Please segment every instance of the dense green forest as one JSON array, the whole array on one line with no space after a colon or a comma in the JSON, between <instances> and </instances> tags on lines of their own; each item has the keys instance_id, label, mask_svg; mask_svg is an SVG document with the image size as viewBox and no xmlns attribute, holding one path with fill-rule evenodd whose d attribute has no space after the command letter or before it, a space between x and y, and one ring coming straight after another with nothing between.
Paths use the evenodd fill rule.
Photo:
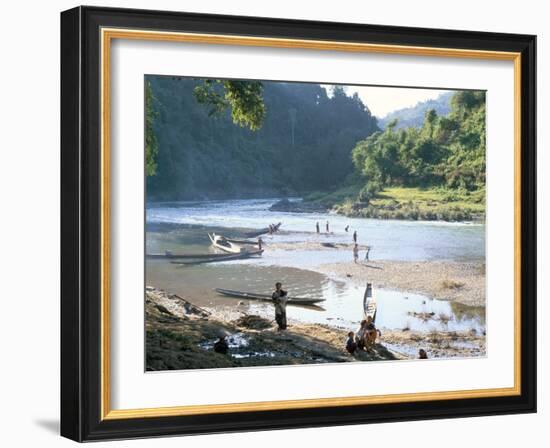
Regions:
<instances>
[{"instance_id":1,"label":"dense green forest","mask_svg":"<svg viewBox=\"0 0 550 448\"><path fill-rule=\"evenodd\" d=\"M352 157L357 174L341 189L326 195L317 193L309 196L309 200L320 202L344 214L367 217L462 220L483 217L485 200L485 91L457 91L450 100L451 108L448 116L438 116L434 109L426 112L423 125L419 128L413 127L398 129L396 120L388 124L385 130L376 132L358 143L352 151Z\"/></svg>"},{"instance_id":2,"label":"dense green forest","mask_svg":"<svg viewBox=\"0 0 550 448\"><path fill-rule=\"evenodd\" d=\"M439 116L433 109L426 112L423 126L419 128L412 127L396 130L396 120L388 124L384 132L377 132L357 144L352 153L354 165L364 180L364 192L367 197L369 191L377 191L386 186L440 186L470 190L483 188L485 184L485 91L462 91L454 94L451 100L451 111L447 117Z\"/></svg>"},{"instance_id":3,"label":"dense green forest","mask_svg":"<svg viewBox=\"0 0 550 448\"><path fill-rule=\"evenodd\" d=\"M338 189L355 171L351 153L356 144L379 130L376 120L357 95L348 96L342 87L334 87L329 95L321 85L297 83L229 81L157 76L147 76L145 84L146 102L146 163L148 200L169 200L299 194L316 190Z\"/></svg>"},{"instance_id":4,"label":"dense green forest","mask_svg":"<svg viewBox=\"0 0 550 448\"><path fill-rule=\"evenodd\" d=\"M450 100L454 92L445 92L436 98L420 102L413 106L393 111L382 118L378 118L378 124L381 129L385 129L389 123L396 119L398 120L395 128L398 129L412 127L419 127L423 126L425 113L429 110L433 109L439 116L446 116L450 111Z\"/></svg>"},{"instance_id":5,"label":"dense green forest","mask_svg":"<svg viewBox=\"0 0 550 448\"><path fill-rule=\"evenodd\" d=\"M485 91L461 91L400 111L407 121L421 110L425 110L422 125L400 127L397 119L388 122L381 131L376 119L357 95L347 95L344 88L336 86L328 91L318 84L224 80L212 80L159 76L147 76L145 86L146 109L145 118L147 200L203 199L303 195L306 200L346 214L365 217L460 220L483 216L485 204ZM436 103L443 114L427 107Z\"/></svg>"}]
</instances>

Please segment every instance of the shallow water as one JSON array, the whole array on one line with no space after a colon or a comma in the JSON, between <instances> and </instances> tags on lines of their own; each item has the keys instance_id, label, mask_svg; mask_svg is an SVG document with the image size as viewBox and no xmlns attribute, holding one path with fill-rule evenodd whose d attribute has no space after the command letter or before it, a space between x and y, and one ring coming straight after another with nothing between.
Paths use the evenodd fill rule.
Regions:
<instances>
[{"instance_id":1,"label":"shallow water","mask_svg":"<svg viewBox=\"0 0 550 448\"><path fill-rule=\"evenodd\" d=\"M276 280L281 281L292 296L324 298L323 311L288 306L288 320L326 324L343 329L356 330L363 316L363 288L348 281L335 280L313 270L321 264L350 261L352 255L348 250L316 249L320 242L351 243L353 230L357 230L360 244L372 245L371 259L399 260L482 259L484 255L485 226L476 224L425 222L385 221L366 219L353 219L327 214L274 213L266 210L275 200L230 201L153 205L148 207L146 245L147 253L161 253L165 250L171 250L175 253L215 253L206 234L212 231L230 236L241 237L244 229L262 228L273 222L283 221L283 231L271 236L261 237L267 242L263 257L208 264L181 266L173 264L166 260L148 260L146 272L147 283L180 295L198 305L223 310L239 311L273 318L273 307L269 304L220 296L212 289L222 288L253 292L270 293ZM485 331L485 307L469 307L416 294L408 294L398 291L375 289L374 294L378 303L376 322L379 328L428 331L435 330L457 331L474 329L480 332ZM331 230L335 233L318 235L313 231L318 220L323 230L326 219L330 220ZM300 243L300 248L293 250L270 249L270 245ZM430 319L424 320L409 313L433 313ZM350 232L344 232L345 225L350 225Z\"/></svg>"},{"instance_id":2,"label":"shallow water","mask_svg":"<svg viewBox=\"0 0 550 448\"><path fill-rule=\"evenodd\" d=\"M225 230L266 228L269 223L282 222L281 232L276 235L278 242L323 241L351 243L354 230L358 232L358 243L373 246L372 255L384 260L481 259L485 258L485 228L484 224L460 223L452 223L433 221L406 221L353 218L327 213L295 213L271 212L267 209L278 199L260 199L258 200L236 200L174 203L166 204L149 204L146 211L147 223L182 224L201 227L206 226ZM319 222L322 233L328 219L332 235L315 234L315 223ZM349 233L343 230L349 225Z\"/></svg>"},{"instance_id":3,"label":"shallow water","mask_svg":"<svg viewBox=\"0 0 550 448\"><path fill-rule=\"evenodd\" d=\"M292 296L322 298L326 300L320 304L323 310L292 306L287 307L288 319L311 323L322 323L348 330L356 330L363 315L363 288L346 281L333 280L317 272L289 267L233 264L228 262L205 265L179 267L163 261L148 262L147 282L187 298L197 305L217 309L224 308L250 314L255 314L274 319L274 310L271 304L222 296L215 292L213 288L223 288L254 292L270 293L273 288L274 280L281 281ZM378 306L376 322L380 328L418 330L422 331L441 330L457 331L474 329L480 332L485 331L485 307L468 307L450 302L437 300L418 294L409 294L394 290L375 289L374 293ZM414 312L419 313L433 313L433 317L427 320L409 315ZM447 324L438 319L442 316L451 318Z\"/></svg>"}]
</instances>

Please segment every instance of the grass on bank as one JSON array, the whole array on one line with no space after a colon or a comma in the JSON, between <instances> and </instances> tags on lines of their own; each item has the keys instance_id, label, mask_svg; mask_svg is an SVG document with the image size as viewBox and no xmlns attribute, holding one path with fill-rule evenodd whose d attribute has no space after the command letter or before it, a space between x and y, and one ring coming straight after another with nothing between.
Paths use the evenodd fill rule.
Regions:
<instances>
[{"instance_id":1,"label":"grass on bank","mask_svg":"<svg viewBox=\"0 0 550 448\"><path fill-rule=\"evenodd\" d=\"M356 199L360 190L355 186L350 186L328 193L315 192L308 195L304 198L306 201L317 202L343 215L370 218L393 219L462 221L479 220L485 219L485 190L481 189L473 191L444 189L440 187L427 188L409 187L388 187L377 194L368 205L359 203Z\"/></svg>"}]
</instances>

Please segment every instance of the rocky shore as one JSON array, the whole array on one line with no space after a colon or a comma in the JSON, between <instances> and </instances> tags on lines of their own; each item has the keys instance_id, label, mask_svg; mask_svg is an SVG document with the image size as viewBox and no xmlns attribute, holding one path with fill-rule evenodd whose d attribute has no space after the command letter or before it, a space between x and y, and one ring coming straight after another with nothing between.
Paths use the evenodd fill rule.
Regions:
<instances>
[{"instance_id":1,"label":"rocky shore","mask_svg":"<svg viewBox=\"0 0 550 448\"><path fill-rule=\"evenodd\" d=\"M276 365L309 364L363 361L378 361L404 359L402 355L386 348L383 344L376 344L370 353L363 351L353 356L345 351L346 331L337 329L324 325L302 324L292 324L285 332L278 332L273 321L258 316L241 314L239 318L223 319L219 314L213 315L209 310L195 306L185 299L148 286L145 300L146 322L146 367L147 371ZM217 353L212 349L215 342L221 335L225 336L229 344L228 355Z\"/></svg>"},{"instance_id":2,"label":"rocky shore","mask_svg":"<svg viewBox=\"0 0 550 448\"><path fill-rule=\"evenodd\" d=\"M291 201L285 198L274 203L269 209L269 211L287 212L300 213L323 213L327 211L327 208L320 203L303 201Z\"/></svg>"},{"instance_id":3,"label":"rocky shore","mask_svg":"<svg viewBox=\"0 0 550 448\"><path fill-rule=\"evenodd\" d=\"M288 330L279 333L273 321L256 315L249 315L239 312L222 313L199 307L180 297L152 287L147 287L145 302L146 318L146 370L151 371L306 364L416 359L420 348L427 351L429 358L477 357L486 355L485 334L473 330L460 332L452 331L434 331L426 332L412 331L407 328L400 330L381 329L382 334L371 352L361 351L351 356L344 347L348 331L321 324L290 323ZM214 343L221 336L225 336L230 348L227 354L220 354L213 350Z\"/></svg>"}]
</instances>

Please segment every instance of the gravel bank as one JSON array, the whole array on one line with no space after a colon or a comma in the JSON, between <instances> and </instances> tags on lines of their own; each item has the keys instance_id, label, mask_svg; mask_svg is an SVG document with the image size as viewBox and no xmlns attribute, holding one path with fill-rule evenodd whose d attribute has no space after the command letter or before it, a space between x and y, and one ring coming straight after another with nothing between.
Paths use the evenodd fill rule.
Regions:
<instances>
[{"instance_id":1,"label":"gravel bank","mask_svg":"<svg viewBox=\"0 0 550 448\"><path fill-rule=\"evenodd\" d=\"M408 262L404 261L382 261L378 261L356 263L350 262L321 265L317 270L327 275L348 279L361 284L372 281L374 288L383 288L394 289L425 294L437 299L454 301L471 306L485 306L486 302L485 289L485 265L481 262L433 261Z\"/></svg>"}]
</instances>

